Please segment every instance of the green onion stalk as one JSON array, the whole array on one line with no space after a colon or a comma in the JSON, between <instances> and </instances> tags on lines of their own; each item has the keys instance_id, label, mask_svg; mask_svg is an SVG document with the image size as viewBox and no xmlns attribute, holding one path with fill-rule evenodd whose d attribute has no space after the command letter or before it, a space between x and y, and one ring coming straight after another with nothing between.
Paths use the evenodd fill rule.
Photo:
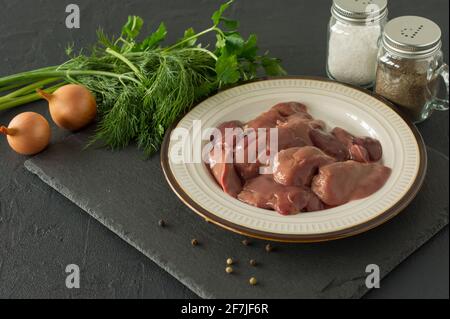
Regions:
<instances>
[{"instance_id":1,"label":"green onion stalk","mask_svg":"<svg viewBox=\"0 0 450 319\"><path fill-rule=\"evenodd\" d=\"M18 74L12 76L8 76L0 79L0 93L8 92L0 97L0 111L6 110L12 108L33 102L43 98L36 91L40 89L47 93L51 94L59 88L68 83L78 76L94 76L118 78L122 80L126 80L138 82L133 78L113 73L93 70L60 70L56 67L52 67Z\"/></svg>"},{"instance_id":2,"label":"green onion stalk","mask_svg":"<svg viewBox=\"0 0 450 319\"><path fill-rule=\"evenodd\" d=\"M74 79L81 76L95 76L109 78L116 78L122 81L130 81L140 85L139 78L144 79L137 67L132 64L126 57L113 49L108 47L105 52L124 62L131 70L138 79L126 75L96 70L76 70L64 69L64 65L69 65L76 60L76 58L60 66L47 67L0 78L0 110L2 111L33 102L42 99L42 96L35 92L39 89L50 94L62 86L71 82L78 82ZM225 33L216 26L214 26L199 33L191 35L186 33L187 36L177 43L161 51L167 53L178 48L182 47L211 32L216 32L225 38ZM200 47L196 47L191 50L205 53L217 62L218 58L213 52ZM142 52L130 52L129 55L137 57ZM140 17L130 17L130 19L139 21ZM122 37L115 44L121 41L126 42ZM7 94L1 95L3 92L8 92Z\"/></svg>"}]
</instances>

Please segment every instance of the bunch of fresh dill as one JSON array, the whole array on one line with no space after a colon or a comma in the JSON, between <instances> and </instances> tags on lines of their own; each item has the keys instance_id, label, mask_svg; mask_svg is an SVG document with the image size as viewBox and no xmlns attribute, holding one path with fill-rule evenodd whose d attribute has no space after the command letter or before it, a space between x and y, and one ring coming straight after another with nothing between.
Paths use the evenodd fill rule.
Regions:
<instances>
[{"instance_id":1,"label":"bunch of fresh dill","mask_svg":"<svg viewBox=\"0 0 450 319\"><path fill-rule=\"evenodd\" d=\"M95 94L98 102L99 121L93 141L101 140L112 149L122 148L135 141L147 156L158 151L167 129L199 100L215 92L220 88L256 78L260 68L269 76L281 75L285 73L278 60L265 55L258 55L257 38L253 34L246 40L237 32L239 22L225 18L223 14L233 1L229 1L221 6L212 16L213 26L197 34L192 28L188 29L180 40L171 46L162 47L161 43L165 40L167 31L163 22L156 31L142 41L137 40L143 25L143 20L136 16L130 16L119 38L109 38L102 31L98 32L99 43L93 49L91 55L73 55L72 49L67 49L71 59L60 66L31 71L0 79L0 92L10 92L0 98L0 110L17 106L39 99L34 92L35 88L47 87L47 92L51 92L65 83L76 83L84 85ZM217 40L213 51L197 42L200 37L214 31Z\"/></svg>"}]
</instances>

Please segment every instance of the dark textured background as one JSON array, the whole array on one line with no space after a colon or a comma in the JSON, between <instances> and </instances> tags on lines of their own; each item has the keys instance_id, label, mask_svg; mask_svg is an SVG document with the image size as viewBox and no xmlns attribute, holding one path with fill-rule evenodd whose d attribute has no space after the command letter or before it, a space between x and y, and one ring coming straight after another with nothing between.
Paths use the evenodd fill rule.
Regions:
<instances>
[{"instance_id":1,"label":"dark textured background","mask_svg":"<svg viewBox=\"0 0 450 319\"><path fill-rule=\"evenodd\" d=\"M5 141L0 139L0 297L181 297L195 297L189 290L68 201L25 170L23 166L24 158L9 151ZM38 67L64 62L64 48L67 42L75 42L78 48L94 42L96 28L100 25L108 32L116 32L129 14L141 14L153 29L162 19L167 23L172 39L176 39L185 27L192 26L199 30L209 25L209 15L220 3L216 1L185 1L177 0L155 1L129 1L125 4L118 1L74 1L82 7L82 25L80 30L66 30L64 25L66 1L0 1L0 76ZM232 11L232 15L240 19L243 33L254 32L259 35L261 47L282 58L289 74L324 75L326 36L326 26L329 16L329 1L237 1ZM382 284L382 289L371 293L368 297L448 297L448 227L392 273ZM444 33L444 48L448 62L448 1L391 0L391 16L418 14L428 17L440 24ZM448 157L448 114L436 114L433 119L419 127L428 145ZM78 263L84 270L83 288L75 291L66 290L64 267L70 263ZM0 113L0 123L7 123L20 110ZM35 109L48 116L44 103L38 103L19 110ZM66 133L54 129L54 141L60 140Z\"/></svg>"},{"instance_id":2,"label":"dark textured background","mask_svg":"<svg viewBox=\"0 0 450 319\"><path fill-rule=\"evenodd\" d=\"M183 204L171 190L163 175L158 155L144 161L141 153L136 147L131 146L121 151L111 152L105 149L92 147L84 149L90 135L87 129L50 146L47 150L24 162L25 167L89 214L172 275L198 295L204 298L331 298L360 298L369 291L365 283L367 264L377 264L380 269L380 274L383 279L397 266L448 224L448 199L437 194L449 192L449 183L439 177L449 174L449 160L432 149L428 149L428 163L427 178L417 197L398 217L380 227L355 237L330 242L310 244L289 244L273 243L274 252L268 253L264 250L265 241L251 240L252 244L247 248L241 243L244 238L204 221ZM225 262L230 256L236 261L233 276L224 272ZM247 282L252 275L259 279L259 285L253 288ZM158 227L158 221L162 218L167 221L169 227ZM195 248L190 245L192 238L198 239L201 244ZM248 263L250 257L258 262L258 267L251 267ZM85 264L80 271L85 275Z\"/></svg>"}]
</instances>

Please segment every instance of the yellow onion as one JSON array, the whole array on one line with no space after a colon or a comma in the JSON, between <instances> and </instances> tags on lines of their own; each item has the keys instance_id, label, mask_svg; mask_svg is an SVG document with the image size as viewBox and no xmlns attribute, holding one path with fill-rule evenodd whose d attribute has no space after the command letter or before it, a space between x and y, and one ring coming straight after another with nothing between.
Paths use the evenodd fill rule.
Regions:
<instances>
[{"instance_id":1,"label":"yellow onion","mask_svg":"<svg viewBox=\"0 0 450 319\"><path fill-rule=\"evenodd\" d=\"M18 115L9 123L8 127L2 126L0 128L0 134L6 135L10 147L16 152L23 155L33 155L38 153L45 149L50 142L51 136L51 131L49 123L42 115L32 112L26 112Z\"/></svg>"},{"instance_id":2,"label":"yellow onion","mask_svg":"<svg viewBox=\"0 0 450 319\"><path fill-rule=\"evenodd\" d=\"M53 120L60 128L66 129L72 131L76 131L86 126L95 119L97 112L97 107L95 98L89 90L83 86L74 84L70 84L62 87L57 90L52 94L49 94L39 89L38 92L42 97L48 101L50 113Z\"/></svg>"}]
</instances>

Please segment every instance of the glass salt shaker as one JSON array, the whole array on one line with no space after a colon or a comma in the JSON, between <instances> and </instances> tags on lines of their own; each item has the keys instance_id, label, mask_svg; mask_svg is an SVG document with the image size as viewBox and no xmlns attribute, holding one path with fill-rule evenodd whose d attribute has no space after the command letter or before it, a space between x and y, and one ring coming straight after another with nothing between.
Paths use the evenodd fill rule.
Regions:
<instances>
[{"instance_id":1,"label":"glass salt shaker","mask_svg":"<svg viewBox=\"0 0 450 319\"><path fill-rule=\"evenodd\" d=\"M327 73L330 78L338 81L367 88L373 87L376 75L376 70L377 56L379 49L379 43L388 15L387 0L334 0L331 11L332 15L329 25L328 34L328 44Z\"/></svg>"},{"instance_id":2,"label":"glass salt shaker","mask_svg":"<svg viewBox=\"0 0 450 319\"><path fill-rule=\"evenodd\" d=\"M378 59L378 65L375 92L393 102L415 123L423 122L430 117L435 110L444 111L449 110L449 70L448 65L444 63L441 38L441 30L438 25L426 18L414 16L405 16L394 19L387 24L384 33Z\"/></svg>"}]
</instances>

